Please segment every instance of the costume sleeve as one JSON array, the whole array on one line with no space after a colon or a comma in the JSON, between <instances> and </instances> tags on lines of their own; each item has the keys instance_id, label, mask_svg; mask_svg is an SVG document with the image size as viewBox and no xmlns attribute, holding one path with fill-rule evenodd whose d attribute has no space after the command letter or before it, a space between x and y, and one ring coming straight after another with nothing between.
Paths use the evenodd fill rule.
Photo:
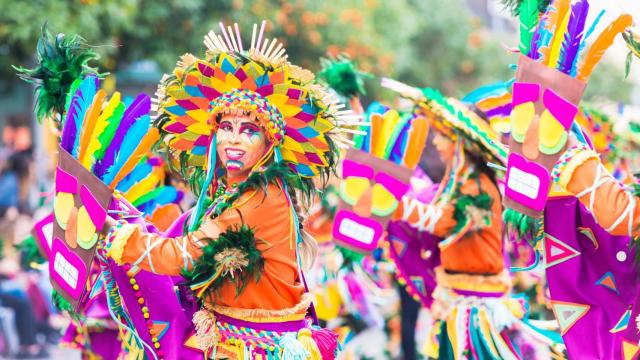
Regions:
<instances>
[{"instance_id":1,"label":"costume sleeve","mask_svg":"<svg viewBox=\"0 0 640 360\"><path fill-rule=\"evenodd\" d=\"M454 207L451 203L441 204L426 204L416 199L404 195L392 219L406 222L412 227L418 230L427 232L440 237L446 237L451 230L455 227L456 221L453 215L454 211Z\"/></svg>"},{"instance_id":2,"label":"costume sleeve","mask_svg":"<svg viewBox=\"0 0 640 360\"><path fill-rule=\"evenodd\" d=\"M147 232L138 224L125 224L117 229L114 233L109 255L117 264L134 264L145 270L158 274L171 275L179 275L184 271L192 268L196 259L202 254L202 248L208 244L204 239L217 239L221 233L233 227L242 225L241 208L250 206L254 193L241 196L237 201L240 205L236 208L231 208L225 211L218 217L214 219L206 218L199 229L184 236L174 237L164 237L157 234Z\"/></svg>"},{"instance_id":3,"label":"costume sleeve","mask_svg":"<svg viewBox=\"0 0 640 360\"><path fill-rule=\"evenodd\" d=\"M613 235L640 236L640 212L638 199L618 182L613 177L604 167L596 153L591 150L574 148L567 151L559 161L554 170L555 180L564 188L576 196L582 204L586 206L599 224L608 232Z\"/></svg>"},{"instance_id":4,"label":"costume sleeve","mask_svg":"<svg viewBox=\"0 0 640 360\"><path fill-rule=\"evenodd\" d=\"M412 198L404 196L394 215L394 220L405 221L411 226L419 230L424 231L445 239L447 243L469 231L482 229L491 225L492 204L499 203L499 193L497 189L485 175L481 175L478 179L468 179L460 188L457 196L446 202L441 201L434 204L427 204ZM481 209L477 203L483 198L483 192L487 201ZM465 222L459 224L459 220ZM459 214L456 217L456 210Z\"/></svg>"}]
</instances>

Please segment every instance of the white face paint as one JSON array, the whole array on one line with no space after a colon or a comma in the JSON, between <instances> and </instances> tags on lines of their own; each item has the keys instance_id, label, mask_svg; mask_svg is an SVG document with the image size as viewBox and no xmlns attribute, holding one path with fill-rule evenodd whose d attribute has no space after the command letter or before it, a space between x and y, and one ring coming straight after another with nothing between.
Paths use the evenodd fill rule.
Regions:
<instances>
[{"instance_id":1,"label":"white face paint","mask_svg":"<svg viewBox=\"0 0 640 360\"><path fill-rule=\"evenodd\" d=\"M264 155L268 144L264 130L255 122L245 115L226 115L221 118L218 130L216 134L216 150L221 163L225 166L228 176L233 177L245 177L250 173L253 168Z\"/></svg>"}]
</instances>

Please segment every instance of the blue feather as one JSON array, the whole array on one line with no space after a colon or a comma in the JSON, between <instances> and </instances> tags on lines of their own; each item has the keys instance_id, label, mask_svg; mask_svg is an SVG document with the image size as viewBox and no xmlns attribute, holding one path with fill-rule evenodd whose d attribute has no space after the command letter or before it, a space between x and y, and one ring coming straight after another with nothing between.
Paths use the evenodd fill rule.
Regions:
<instances>
[{"instance_id":1,"label":"blue feather","mask_svg":"<svg viewBox=\"0 0 640 360\"><path fill-rule=\"evenodd\" d=\"M79 86L80 96L75 104L75 118L76 130L72 154L76 159L78 156L80 139L83 126L83 122L87 112L91 106L98 89L99 81L97 77L93 76L87 76Z\"/></svg>"},{"instance_id":2,"label":"blue feather","mask_svg":"<svg viewBox=\"0 0 640 360\"><path fill-rule=\"evenodd\" d=\"M108 185L112 181L122 167L133 153L139 144L141 139L143 138L148 131L150 124L150 119L149 115L144 115L138 119L129 129L124 138L116 156L114 163L107 171L102 180Z\"/></svg>"},{"instance_id":3,"label":"blue feather","mask_svg":"<svg viewBox=\"0 0 640 360\"><path fill-rule=\"evenodd\" d=\"M82 127L82 123L86 112L92 102L99 85L99 80L94 76L87 76L82 81L74 93L70 101L70 105L65 118L64 127L61 136L61 144L62 148L77 157L79 140Z\"/></svg>"},{"instance_id":4,"label":"blue feather","mask_svg":"<svg viewBox=\"0 0 640 360\"><path fill-rule=\"evenodd\" d=\"M122 192L128 191L133 185L147 177L151 173L153 169L152 165L145 161L145 162L139 164L122 180L118 184L116 189Z\"/></svg>"},{"instance_id":5,"label":"blue feather","mask_svg":"<svg viewBox=\"0 0 640 360\"><path fill-rule=\"evenodd\" d=\"M499 96L503 94L508 91L508 83L502 82L486 85L478 88L474 90L465 96L461 101L468 104L474 104L482 100L490 97Z\"/></svg>"}]
</instances>

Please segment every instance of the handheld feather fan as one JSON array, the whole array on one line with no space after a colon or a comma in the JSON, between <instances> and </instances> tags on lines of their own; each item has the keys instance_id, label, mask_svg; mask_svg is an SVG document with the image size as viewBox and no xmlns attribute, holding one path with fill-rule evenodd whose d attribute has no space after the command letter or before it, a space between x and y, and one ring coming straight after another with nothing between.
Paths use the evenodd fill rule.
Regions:
<instances>
[{"instance_id":1,"label":"handheld feather fan","mask_svg":"<svg viewBox=\"0 0 640 360\"><path fill-rule=\"evenodd\" d=\"M602 16L601 12L589 27L586 23L590 7L588 0L554 0L542 15L538 13L537 0L522 1L520 7L521 32L519 48L521 52L512 97L510 152L508 160L504 205L524 215L537 219L541 217L551 186L550 172L566 146L571 129L575 128L574 119L578 113L578 106L590 75L598 62L617 34L622 32L633 22L628 14L621 15L604 30L589 47L586 43Z\"/></svg>"},{"instance_id":2,"label":"handheld feather fan","mask_svg":"<svg viewBox=\"0 0 640 360\"><path fill-rule=\"evenodd\" d=\"M121 101L118 92L107 102L105 92L99 89L99 82L96 76L88 76L74 84L75 92L69 95L61 138L58 166L56 170L54 208L53 239L51 249L50 271L54 287L76 308L82 303L87 291L87 279L94 256L99 233L106 219L114 189L135 167L159 138L158 130L149 126L150 99L142 94L131 102Z\"/></svg>"},{"instance_id":3,"label":"handheld feather fan","mask_svg":"<svg viewBox=\"0 0 640 360\"><path fill-rule=\"evenodd\" d=\"M413 114L404 114L376 102L370 105L366 113L367 122L371 124L360 129L363 133L356 136L354 149L349 149L342 164L342 178L339 191L340 201L334 222L333 235L338 243L360 252L366 253L375 249L385 230L391 216L409 187L410 180L424 147L428 131L426 118Z\"/></svg>"}]
</instances>

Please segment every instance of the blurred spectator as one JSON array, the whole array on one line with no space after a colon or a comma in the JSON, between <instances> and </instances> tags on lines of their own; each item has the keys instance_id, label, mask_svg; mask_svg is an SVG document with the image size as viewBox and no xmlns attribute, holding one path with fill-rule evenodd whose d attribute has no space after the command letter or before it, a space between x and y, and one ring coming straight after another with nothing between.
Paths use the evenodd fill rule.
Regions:
<instances>
[{"instance_id":1,"label":"blurred spectator","mask_svg":"<svg viewBox=\"0 0 640 360\"><path fill-rule=\"evenodd\" d=\"M8 159L4 167L0 172L0 203L0 218L8 217L12 220L16 213L23 214L30 214L32 209L29 203L29 192L31 189L34 178L32 155L30 150L25 150L11 155Z\"/></svg>"}]
</instances>

